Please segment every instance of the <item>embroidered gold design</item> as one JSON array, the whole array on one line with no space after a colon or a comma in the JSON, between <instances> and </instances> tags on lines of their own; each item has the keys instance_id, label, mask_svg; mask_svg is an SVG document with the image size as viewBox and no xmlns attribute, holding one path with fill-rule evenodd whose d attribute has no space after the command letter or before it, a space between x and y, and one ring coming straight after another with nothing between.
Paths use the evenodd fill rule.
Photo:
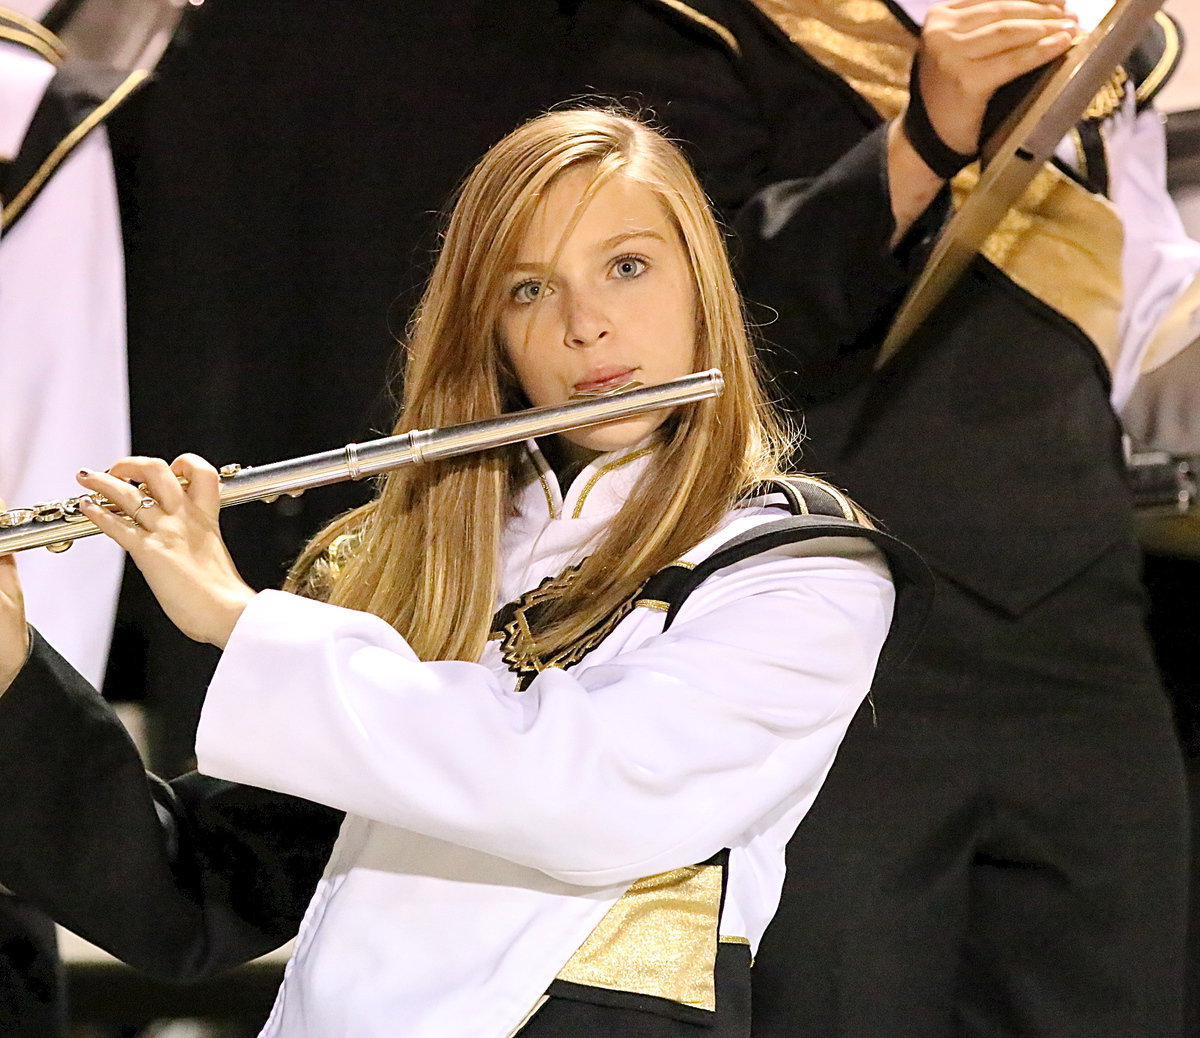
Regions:
<instances>
[{"instance_id":1,"label":"embroidered gold design","mask_svg":"<svg viewBox=\"0 0 1200 1038\"><path fill-rule=\"evenodd\" d=\"M602 478L613 471L647 455L656 448L652 445L637 450L605 464L594 473L585 485L580 494L572 514L572 518L580 518L587 498L591 492Z\"/></svg>"},{"instance_id":2,"label":"embroidered gold design","mask_svg":"<svg viewBox=\"0 0 1200 1038\"><path fill-rule=\"evenodd\" d=\"M1119 66L1114 71L1109 81L1097 93L1088 106L1083 115L1084 120L1100 121L1108 118L1120 108L1124 100L1129 77L1125 69Z\"/></svg>"},{"instance_id":3,"label":"embroidered gold design","mask_svg":"<svg viewBox=\"0 0 1200 1038\"><path fill-rule=\"evenodd\" d=\"M1093 194L1051 164L1045 165L984 245L981 254L1006 273L1013 282L1063 315L1089 336L1111 369L1119 352L1118 329L1122 291L1120 261L1123 233L1118 215L1107 199ZM881 0L753 0L809 56L847 82L887 120L897 117L906 105L908 70L917 41ZM980 168L975 164L962 171L952 183L956 206L977 186Z\"/></svg>"},{"instance_id":4,"label":"embroidered gold design","mask_svg":"<svg viewBox=\"0 0 1200 1038\"><path fill-rule=\"evenodd\" d=\"M639 597L652 578L627 601L578 640L552 656L544 656L539 644L539 612L545 602L561 596L577 578L581 563L569 566L557 575L545 579L535 588L524 593L497 613L500 630L492 629L487 640L501 640L500 652L505 663L518 677L518 688L524 690L536 675L551 667L566 669L576 663L601 643L633 609L641 607L669 610L669 604L659 600ZM673 563L660 572L675 568L691 570L696 564L680 560Z\"/></svg>"},{"instance_id":5,"label":"embroidered gold design","mask_svg":"<svg viewBox=\"0 0 1200 1038\"><path fill-rule=\"evenodd\" d=\"M714 33L736 54L740 55L741 51L740 45L735 35L725 26L680 0L657 0L663 5L669 7Z\"/></svg>"},{"instance_id":6,"label":"embroidered gold design","mask_svg":"<svg viewBox=\"0 0 1200 1038\"><path fill-rule=\"evenodd\" d=\"M130 95L147 78L148 72L137 70L130 74L103 103L95 109L55 146L36 172L0 214L0 226L7 226L14 220L41 188L45 182L81 141Z\"/></svg>"},{"instance_id":7,"label":"embroidered gold design","mask_svg":"<svg viewBox=\"0 0 1200 1038\"><path fill-rule=\"evenodd\" d=\"M567 668L581 659L607 637L616 626L634 608L632 598L575 642L548 658L541 655L537 637L537 613L542 604L562 595L577 577L580 565L572 565L556 576L546 578L535 588L520 596L513 605L512 616L502 629L501 655L507 666L519 676L518 687L524 689L537 674L551 667Z\"/></svg>"},{"instance_id":8,"label":"embroidered gold design","mask_svg":"<svg viewBox=\"0 0 1200 1038\"><path fill-rule=\"evenodd\" d=\"M609 911L559 973L557 979L573 983L664 998L685 1005L715 1011L715 967L722 884L722 866L710 864L685 867L638 880Z\"/></svg>"}]
</instances>

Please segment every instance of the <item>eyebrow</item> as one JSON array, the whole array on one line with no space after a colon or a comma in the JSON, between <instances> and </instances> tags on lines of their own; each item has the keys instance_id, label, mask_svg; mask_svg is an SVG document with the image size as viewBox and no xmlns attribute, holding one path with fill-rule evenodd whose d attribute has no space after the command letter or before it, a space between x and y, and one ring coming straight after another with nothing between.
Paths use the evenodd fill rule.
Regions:
<instances>
[{"instance_id":1,"label":"eyebrow","mask_svg":"<svg viewBox=\"0 0 1200 1038\"><path fill-rule=\"evenodd\" d=\"M639 229L619 233L601 242L597 251L606 252L628 241L639 238L648 238L666 242L666 238L658 232L651 229ZM515 271L540 271L546 269L547 263L521 262L513 265L511 269Z\"/></svg>"}]
</instances>

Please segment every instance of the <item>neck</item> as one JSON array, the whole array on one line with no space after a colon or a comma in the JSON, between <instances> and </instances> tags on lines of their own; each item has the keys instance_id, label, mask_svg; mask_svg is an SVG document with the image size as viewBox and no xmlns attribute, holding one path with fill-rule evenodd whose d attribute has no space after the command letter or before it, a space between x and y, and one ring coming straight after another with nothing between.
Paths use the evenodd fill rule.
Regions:
<instances>
[{"instance_id":1,"label":"neck","mask_svg":"<svg viewBox=\"0 0 1200 1038\"><path fill-rule=\"evenodd\" d=\"M542 451L553 471L564 493L582 469L601 453L572 443L561 436L556 435L547 438L540 443Z\"/></svg>"}]
</instances>

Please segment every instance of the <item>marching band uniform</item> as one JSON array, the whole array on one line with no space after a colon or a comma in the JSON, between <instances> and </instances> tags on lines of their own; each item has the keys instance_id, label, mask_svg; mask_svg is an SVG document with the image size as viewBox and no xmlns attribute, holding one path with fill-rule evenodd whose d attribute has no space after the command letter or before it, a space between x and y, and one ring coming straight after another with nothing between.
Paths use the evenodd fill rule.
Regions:
<instances>
[{"instance_id":1,"label":"marching band uniform","mask_svg":"<svg viewBox=\"0 0 1200 1038\"><path fill-rule=\"evenodd\" d=\"M148 796L140 766L96 701L41 646L0 703L0 828L15 836L0 846L0 877L124 959L162 971L193 974L260 952L288 934L332 844L265 1036L449 1036L687 1034L698 1024L720 1034L749 1034L749 961L779 900L784 846L818 791L845 727L869 688L892 615L894 592L887 565L855 521L841 520L845 534L773 547L710 574L684 601L670 630L664 601L645 597L579 645L573 667L543 666L527 633L538 597L552 592L619 509L654 453L643 447L600 457L564 493L532 444L527 477L504 535L500 602L513 601L479 663L419 661L399 634L379 618L276 592L261 592L238 621L207 696L196 746L204 776L190 775ZM737 509L674 567L685 574L741 535L765 529L788 512L777 497L758 496ZM61 751L79 761L44 763L20 748L50 721L68 733ZM102 876L103 898L81 876ZM153 810L172 819L166 836Z\"/></svg>"},{"instance_id":2,"label":"marching band uniform","mask_svg":"<svg viewBox=\"0 0 1200 1038\"><path fill-rule=\"evenodd\" d=\"M1115 168L1046 166L949 299L882 373L870 369L896 295L881 297L873 323L857 286L836 284L850 305L829 317L830 294L812 281L826 259L853 247L871 264L892 231L885 217L875 234L820 237L810 213L792 206L830 164L856 162L902 105L922 7L862 0L763 0L686 5L709 24L672 34L634 26L641 4L615 5L587 37L602 62L591 78L608 89L636 91L640 72L671 133L688 141L707 187L735 220L745 293L775 311L764 325L781 394L804 407L807 468L830 476L927 557L939 581L932 621L909 661L877 682L878 726L862 715L852 727L824 791L789 848L786 893L755 970L755 1033L768 1037L1030 1034L1085 1037L1178 1034L1185 907L1185 812L1179 752L1148 644L1119 430L1109 396L1123 397L1165 326L1169 343L1195 318L1196 249L1177 230L1163 185L1145 178L1158 160L1118 146L1108 155ZM1097 130L1117 146L1125 117L1135 138L1154 131L1149 102L1177 56L1169 27L1158 21L1158 52L1132 68ZM863 177L860 206L886 196L885 184ZM746 179L776 183L747 205ZM977 175L968 169L953 185L960 195Z\"/></svg>"}]
</instances>

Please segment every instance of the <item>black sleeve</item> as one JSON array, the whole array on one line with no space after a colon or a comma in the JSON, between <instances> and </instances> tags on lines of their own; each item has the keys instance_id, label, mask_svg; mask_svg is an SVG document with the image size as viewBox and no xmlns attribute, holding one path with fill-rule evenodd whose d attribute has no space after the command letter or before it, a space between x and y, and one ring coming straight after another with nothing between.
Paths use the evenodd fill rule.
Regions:
<instances>
[{"instance_id":1,"label":"black sleeve","mask_svg":"<svg viewBox=\"0 0 1200 1038\"><path fill-rule=\"evenodd\" d=\"M152 974L175 980L194 979L256 957L293 937L336 840L341 813L294 798L191 773L168 784L145 772L137 752L117 718L94 690L35 633L31 657L0 703L0 883L40 907L65 926L119 958Z\"/></svg>"},{"instance_id":2,"label":"black sleeve","mask_svg":"<svg viewBox=\"0 0 1200 1038\"><path fill-rule=\"evenodd\" d=\"M731 251L751 317L767 346L764 357L790 402L803 403L839 392L868 374L883 333L920 264L923 243L944 219L949 204L945 191L896 250L890 244L894 229L886 162L886 127L862 97L794 45L748 0L705 0L680 8L654 0L592 0L576 16L572 74L583 74L592 88L649 111L684 148L731 232Z\"/></svg>"},{"instance_id":3,"label":"black sleeve","mask_svg":"<svg viewBox=\"0 0 1200 1038\"><path fill-rule=\"evenodd\" d=\"M887 125L879 125L819 176L777 181L765 187L740 208L735 221L739 277L768 347L768 359L792 402L807 403L838 394L869 375L884 334L949 208L948 190L943 191L895 248L890 244L895 228L887 176Z\"/></svg>"}]
</instances>

